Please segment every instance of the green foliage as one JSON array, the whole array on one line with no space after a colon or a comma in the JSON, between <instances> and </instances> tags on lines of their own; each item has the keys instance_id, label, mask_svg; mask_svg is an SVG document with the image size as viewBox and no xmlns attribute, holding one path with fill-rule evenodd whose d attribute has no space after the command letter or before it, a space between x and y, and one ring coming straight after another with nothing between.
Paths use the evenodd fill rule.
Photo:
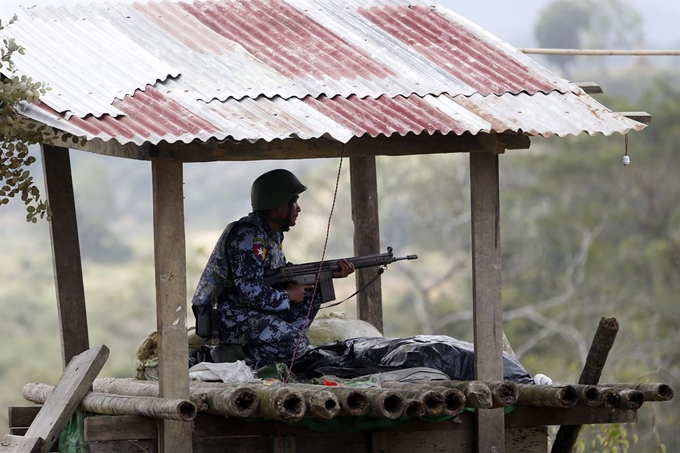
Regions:
<instances>
[{"instance_id":1,"label":"green foliage","mask_svg":"<svg viewBox=\"0 0 680 453\"><path fill-rule=\"evenodd\" d=\"M70 138L73 143L78 143L78 139L66 133L55 131L42 124L29 120L20 114L27 103L37 103L41 95L46 94L50 87L25 75L18 75L12 58L16 54L24 55L24 48L17 44L14 38L3 39L3 44L0 48L0 206L7 205L11 198L19 196L26 206L26 220L35 224L38 218L50 219L50 209L47 201L42 200L40 193L28 168L37 159L29 154L29 146L44 143L48 143L60 139L64 141ZM17 20L16 14L9 22L9 26ZM0 20L0 30L5 28Z\"/></svg>"},{"instance_id":2,"label":"green foliage","mask_svg":"<svg viewBox=\"0 0 680 453\"><path fill-rule=\"evenodd\" d=\"M605 425L588 425L589 431L585 433L583 437L579 439L575 449L575 453L626 453L630 451L630 447L638 443L639 439L638 435L634 434L629 437L628 431L624 425L620 424L607 424Z\"/></svg>"},{"instance_id":3,"label":"green foliage","mask_svg":"<svg viewBox=\"0 0 680 453\"><path fill-rule=\"evenodd\" d=\"M22 103L37 102L40 96L46 93L49 88L43 82L35 82L30 77L16 75L16 69L12 60L13 53L24 54L24 49L15 43L14 38L3 40L3 46L0 50L0 70L11 76L0 76L0 206L8 204L11 197L19 196L26 205L26 220L35 223L38 217L49 219L50 212L47 203L41 199L39 189L35 185L32 177L27 169L36 159L29 155L29 145L44 142L46 131L46 126L26 121L20 114ZM11 24L18 19L15 15L8 24ZM0 21L0 30L5 28Z\"/></svg>"}]
</instances>

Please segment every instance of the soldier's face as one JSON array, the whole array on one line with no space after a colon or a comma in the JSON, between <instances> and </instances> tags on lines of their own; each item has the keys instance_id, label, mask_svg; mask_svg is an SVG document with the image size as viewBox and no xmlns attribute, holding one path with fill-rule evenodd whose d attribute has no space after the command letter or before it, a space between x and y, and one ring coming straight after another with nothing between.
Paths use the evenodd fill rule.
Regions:
<instances>
[{"instance_id":1,"label":"soldier's face","mask_svg":"<svg viewBox=\"0 0 680 453\"><path fill-rule=\"evenodd\" d=\"M289 224L290 226L294 226L296 224L296 220L301 209L298 204L298 198L296 197L293 202L289 220Z\"/></svg>"}]
</instances>

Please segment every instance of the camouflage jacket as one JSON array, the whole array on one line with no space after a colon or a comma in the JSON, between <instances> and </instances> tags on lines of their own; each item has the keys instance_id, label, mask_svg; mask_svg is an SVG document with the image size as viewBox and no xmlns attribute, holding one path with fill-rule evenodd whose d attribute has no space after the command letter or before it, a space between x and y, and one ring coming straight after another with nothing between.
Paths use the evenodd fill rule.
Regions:
<instances>
[{"instance_id":1,"label":"camouflage jacket","mask_svg":"<svg viewBox=\"0 0 680 453\"><path fill-rule=\"evenodd\" d=\"M225 303L234 308L261 310L277 312L289 309L290 301L286 290L276 290L264 284L264 274L266 270L279 268L286 265L286 259L282 250L283 232L273 232L266 219L254 212L227 226L217 242L200 279L192 301L196 305L220 302L220 306Z\"/></svg>"}]
</instances>

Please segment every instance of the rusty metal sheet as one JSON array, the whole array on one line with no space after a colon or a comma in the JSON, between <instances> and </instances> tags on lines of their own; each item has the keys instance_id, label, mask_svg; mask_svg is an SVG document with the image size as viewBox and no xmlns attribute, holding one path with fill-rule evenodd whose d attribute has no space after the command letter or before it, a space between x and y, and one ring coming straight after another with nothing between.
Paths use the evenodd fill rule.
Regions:
<instances>
[{"instance_id":1,"label":"rusty metal sheet","mask_svg":"<svg viewBox=\"0 0 680 453\"><path fill-rule=\"evenodd\" d=\"M242 0L168 1L96 4L26 9L26 16L0 33L4 37L14 36L26 49L26 55L15 58L19 72L49 83L53 91L41 98L42 104L24 106L26 116L82 137L130 143L186 142L229 139L250 141L329 136L344 143L362 135L446 134L512 132L546 136L625 132L644 126L610 112L573 84L558 77L495 36L445 8L420 0Z\"/></svg>"}]
</instances>

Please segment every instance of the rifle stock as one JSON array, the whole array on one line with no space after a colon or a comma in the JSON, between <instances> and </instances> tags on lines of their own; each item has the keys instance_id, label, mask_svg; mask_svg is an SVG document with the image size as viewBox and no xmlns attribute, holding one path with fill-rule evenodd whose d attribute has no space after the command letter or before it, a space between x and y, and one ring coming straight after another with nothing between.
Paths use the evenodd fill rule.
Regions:
<instances>
[{"instance_id":1,"label":"rifle stock","mask_svg":"<svg viewBox=\"0 0 680 453\"><path fill-rule=\"evenodd\" d=\"M273 270L265 275L264 282L269 286L291 283L303 285L314 285L318 282L318 290L322 303L329 302L335 300L335 296L332 273L340 269L339 263L340 259L334 259L321 262L315 262L296 265L290 265ZM385 268L389 264L397 261L418 259L417 255L408 255L404 257L395 257L392 251L392 247L387 247L387 253L345 258L349 262L353 263L356 269L360 269L380 266Z\"/></svg>"}]
</instances>

